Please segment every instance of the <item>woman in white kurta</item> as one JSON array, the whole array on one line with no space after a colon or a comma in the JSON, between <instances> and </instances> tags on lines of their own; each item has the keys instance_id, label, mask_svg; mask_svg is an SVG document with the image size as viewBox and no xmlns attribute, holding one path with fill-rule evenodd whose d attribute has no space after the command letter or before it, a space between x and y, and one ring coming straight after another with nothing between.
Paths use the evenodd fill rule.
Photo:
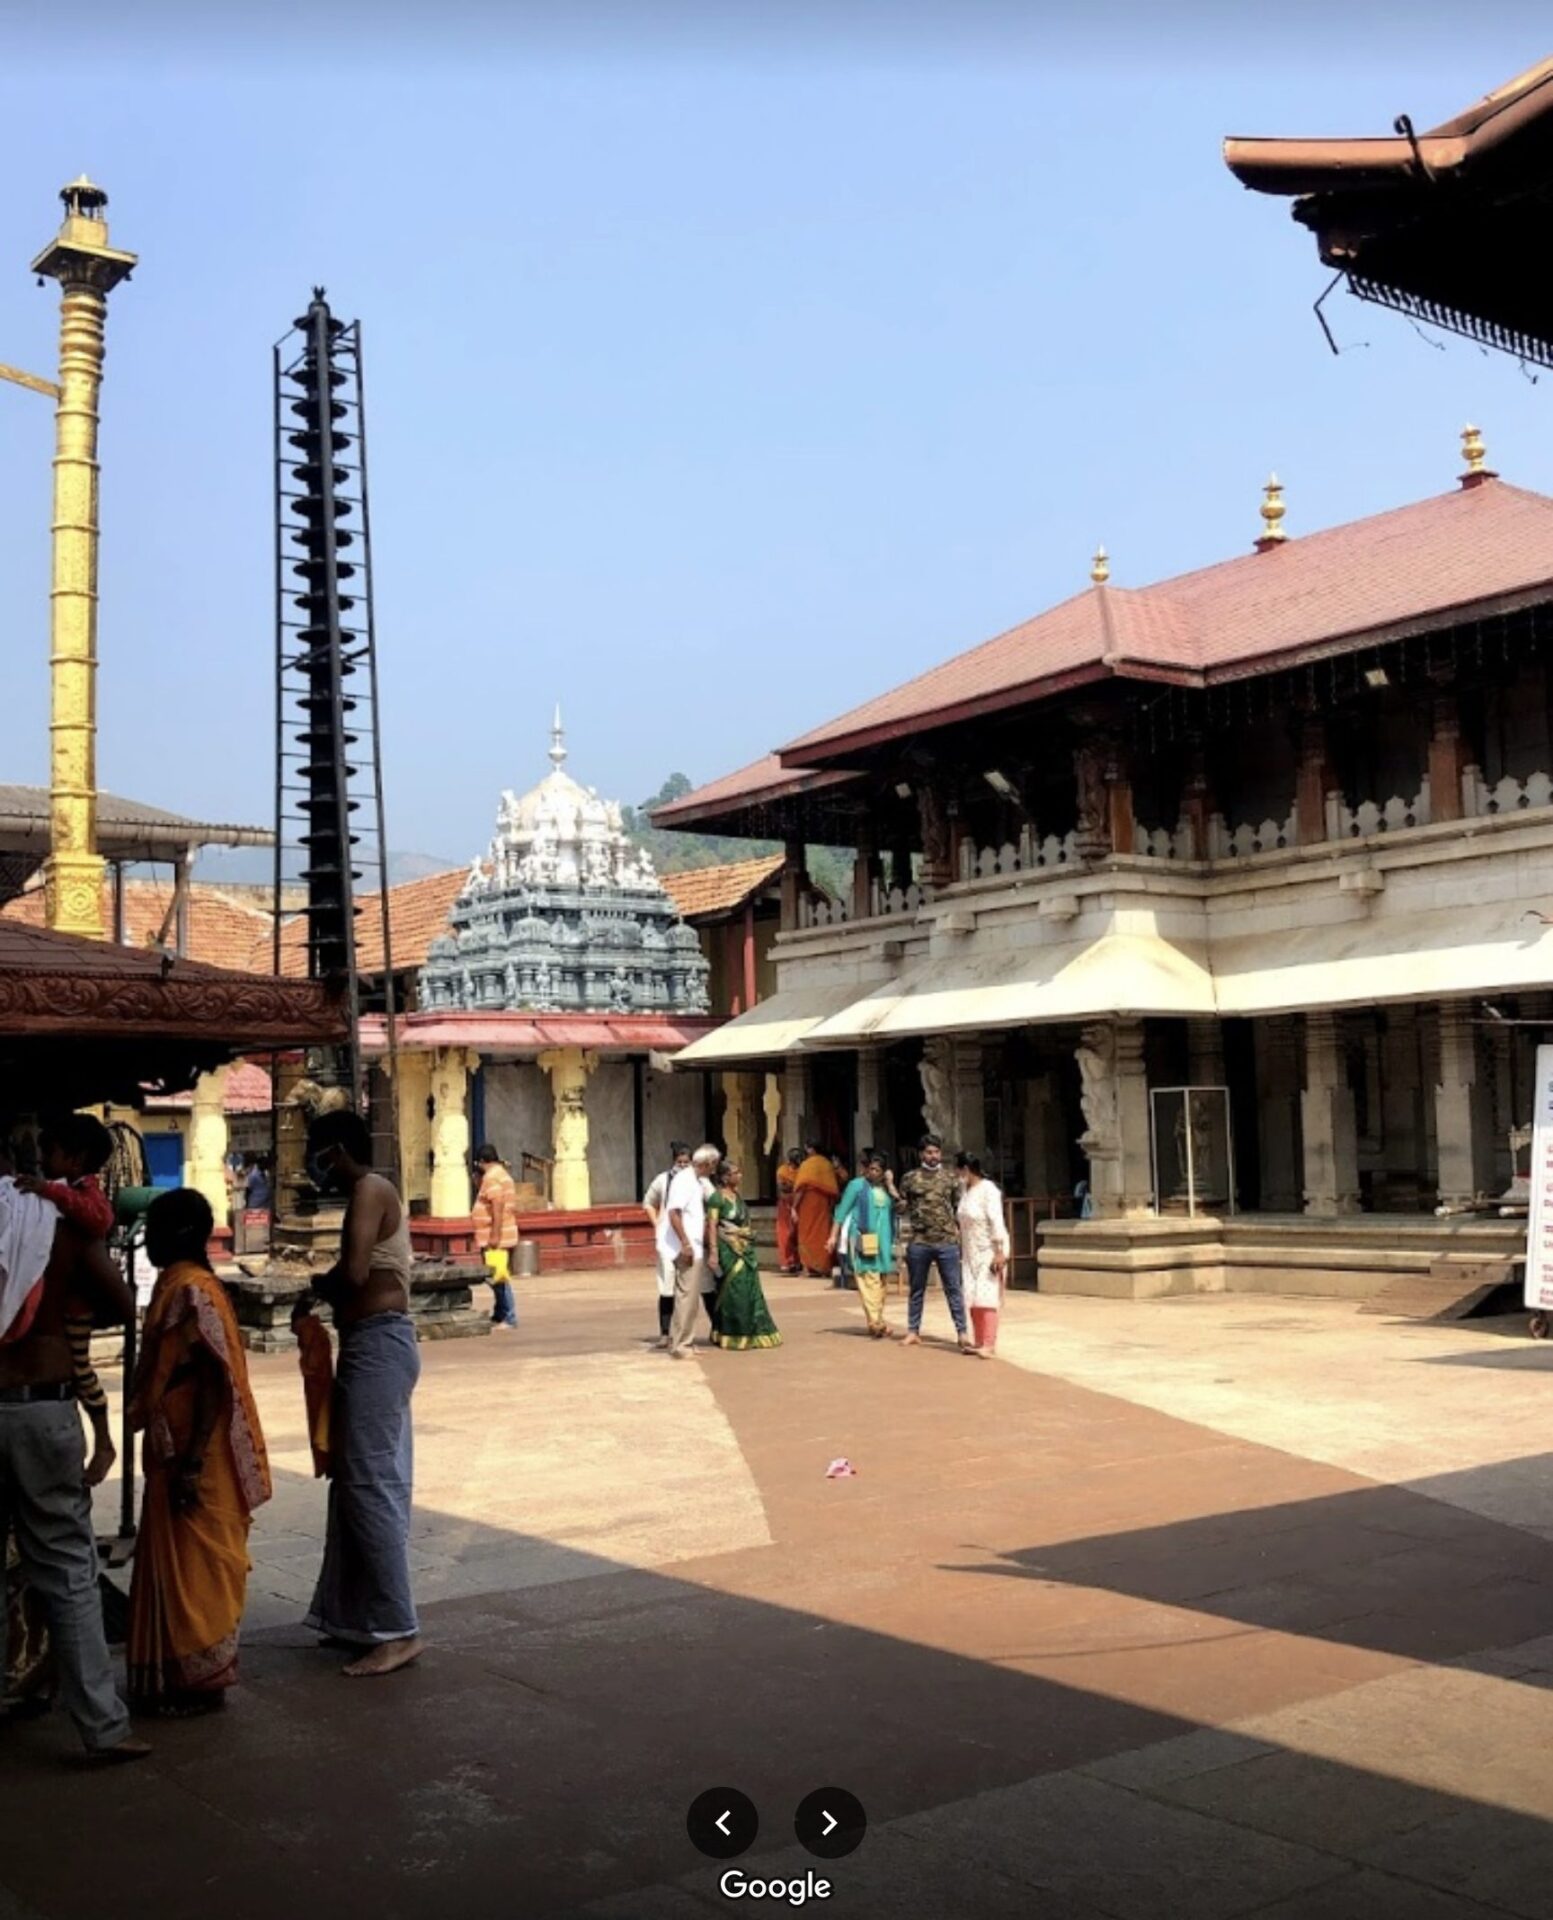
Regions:
<instances>
[{"instance_id":1,"label":"woman in white kurta","mask_svg":"<svg viewBox=\"0 0 1553 1920\"><path fill-rule=\"evenodd\" d=\"M1005 1285L1010 1244L1001 1190L984 1174L978 1155L963 1153L957 1163L964 1179L964 1190L958 1206L964 1298L970 1312L976 1351L989 1360L995 1354L999 1313Z\"/></svg>"}]
</instances>

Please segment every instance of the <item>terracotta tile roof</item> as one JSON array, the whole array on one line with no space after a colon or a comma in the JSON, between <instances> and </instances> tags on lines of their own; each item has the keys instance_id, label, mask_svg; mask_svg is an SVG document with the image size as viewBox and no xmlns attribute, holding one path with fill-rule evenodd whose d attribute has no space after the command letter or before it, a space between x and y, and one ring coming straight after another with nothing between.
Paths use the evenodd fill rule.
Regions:
<instances>
[{"instance_id":1,"label":"terracotta tile roof","mask_svg":"<svg viewBox=\"0 0 1553 1920\"><path fill-rule=\"evenodd\" d=\"M218 887L197 882L190 885L187 957L200 963L237 971L271 972L270 917L263 909L235 900ZM153 945L173 896L172 882L133 879L125 881L125 946L141 949ZM34 927L44 926L44 894L36 887L0 907L0 917ZM112 926L113 899L111 884L104 892L105 925Z\"/></svg>"},{"instance_id":2,"label":"terracotta tile roof","mask_svg":"<svg viewBox=\"0 0 1553 1920\"><path fill-rule=\"evenodd\" d=\"M662 882L682 917L687 919L729 911L742 906L748 898L770 883L781 871L784 857L779 853L733 863L682 870L661 875Z\"/></svg>"},{"instance_id":3,"label":"terracotta tile roof","mask_svg":"<svg viewBox=\"0 0 1553 1920\"><path fill-rule=\"evenodd\" d=\"M437 873L388 889L389 930L395 973L423 966L430 944L447 929L450 911L462 888L469 870L460 868ZM362 895L358 902L357 933L359 971L371 975L383 970L381 894ZM305 974L305 924L300 917L288 921L282 932L282 973L291 978Z\"/></svg>"},{"instance_id":4,"label":"terracotta tile roof","mask_svg":"<svg viewBox=\"0 0 1553 1920\"><path fill-rule=\"evenodd\" d=\"M775 762L793 778L809 765L911 729L1031 701L1069 685L1111 674L1206 683L1446 624L1474 609L1539 597L1553 590L1553 499L1490 479L1484 483L1286 542L1140 589L1097 586L811 731L783 748ZM665 822L716 801L723 806L775 783L769 759L687 796L657 816Z\"/></svg>"},{"instance_id":5,"label":"terracotta tile roof","mask_svg":"<svg viewBox=\"0 0 1553 1920\"><path fill-rule=\"evenodd\" d=\"M230 1066L225 1085L223 1109L226 1114L248 1114L269 1112L273 1103L273 1086L271 1076L264 1068L251 1061L239 1060ZM187 1109L192 1106L193 1092L186 1091L167 1095L155 1095L148 1098L146 1104L149 1110Z\"/></svg>"}]
</instances>

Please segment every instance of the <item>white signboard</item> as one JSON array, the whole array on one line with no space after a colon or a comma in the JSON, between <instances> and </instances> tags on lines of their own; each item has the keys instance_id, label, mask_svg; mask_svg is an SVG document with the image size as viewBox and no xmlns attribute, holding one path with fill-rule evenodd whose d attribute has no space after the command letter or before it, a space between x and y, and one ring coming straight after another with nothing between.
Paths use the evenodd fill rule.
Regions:
<instances>
[{"instance_id":1,"label":"white signboard","mask_svg":"<svg viewBox=\"0 0 1553 1920\"><path fill-rule=\"evenodd\" d=\"M1553 1312L1553 1046L1543 1045L1537 1048L1530 1171L1530 1196L1525 1284L1525 1305L1541 1312Z\"/></svg>"}]
</instances>

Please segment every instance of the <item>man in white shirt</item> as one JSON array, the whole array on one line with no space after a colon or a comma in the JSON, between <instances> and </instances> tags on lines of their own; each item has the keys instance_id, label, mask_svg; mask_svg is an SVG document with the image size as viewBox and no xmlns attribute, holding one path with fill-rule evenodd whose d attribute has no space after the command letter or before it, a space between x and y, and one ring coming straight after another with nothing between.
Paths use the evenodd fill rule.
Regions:
<instances>
[{"instance_id":1,"label":"man in white shirt","mask_svg":"<svg viewBox=\"0 0 1553 1920\"><path fill-rule=\"evenodd\" d=\"M676 1172L669 1185L658 1237L659 1252L666 1253L674 1268L674 1300L669 1339L669 1351L676 1360L690 1356L699 1305L709 1277L705 1255L706 1193L719 1159L718 1149L709 1145L697 1149L690 1166Z\"/></svg>"},{"instance_id":2,"label":"man in white shirt","mask_svg":"<svg viewBox=\"0 0 1553 1920\"><path fill-rule=\"evenodd\" d=\"M665 1251L664 1242L668 1188L676 1172L691 1166L691 1151L687 1142L671 1142L669 1165L653 1179L641 1201L654 1230L658 1296L658 1349L668 1349L675 1291L675 1273L672 1254Z\"/></svg>"}]
</instances>

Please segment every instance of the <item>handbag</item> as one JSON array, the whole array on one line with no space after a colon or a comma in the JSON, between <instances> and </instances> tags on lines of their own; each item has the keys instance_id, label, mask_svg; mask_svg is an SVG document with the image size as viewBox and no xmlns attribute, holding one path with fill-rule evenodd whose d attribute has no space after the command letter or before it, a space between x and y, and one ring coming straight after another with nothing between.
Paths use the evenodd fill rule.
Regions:
<instances>
[{"instance_id":1,"label":"handbag","mask_svg":"<svg viewBox=\"0 0 1553 1920\"><path fill-rule=\"evenodd\" d=\"M873 1232L861 1232L858 1236L858 1250L861 1257L868 1260L877 1259L880 1249L880 1236Z\"/></svg>"}]
</instances>

